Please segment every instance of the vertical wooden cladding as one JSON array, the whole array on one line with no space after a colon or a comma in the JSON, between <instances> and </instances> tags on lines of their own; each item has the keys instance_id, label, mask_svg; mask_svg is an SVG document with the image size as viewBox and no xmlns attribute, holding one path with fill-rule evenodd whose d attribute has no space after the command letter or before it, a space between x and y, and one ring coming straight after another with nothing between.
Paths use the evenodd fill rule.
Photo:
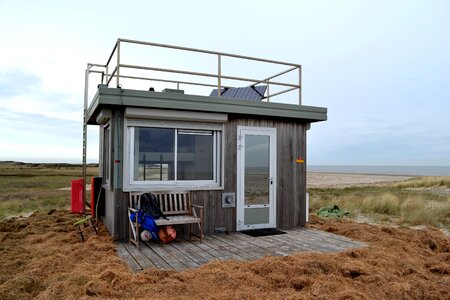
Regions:
<instances>
[{"instance_id":1,"label":"vertical wooden cladding","mask_svg":"<svg viewBox=\"0 0 450 300\"><path fill-rule=\"evenodd\" d=\"M236 231L236 208L222 208L222 193L237 193L237 126L269 127L277 129L277 179L276 183L277 219L277 224L279 228L304 225L306 218L305 210L306 204L306 168L305 163L295 163L298 156L306 160L306 123L300 124L278 119L273 120L250 118L239 118L230 114L228 121L225 125L224 134L224 173L224 190L205 190L191 191L191 198L194 204L203 205L205 210L204 221L205 233L212 233L218 230ZM120 239L126 239L128 232L128 222L126 212L128 193L123 193L120 186L114 186L114 192L108 192L105 219L108 229L112 235ZM123 155L121 151L119 160L123 161Z\"/></svg>"},{"instance_id":2,"label":"vertical wooden cladding","mask_svg":"<svg viewBox=\"0 0 450 300\"><path fill-rule=\"evenodd\" d=\"M269 120L249 118L239 118L229 115L229 119L225 126L224 139L224 191L192 191L191 195L194 203L205 206L205 233L212 233L217 229L236 230L236 208L222 208L222 193L237 193L237 126L272 127L277 128L277 196L277 227L301 226L305 224L306 216L305 212L306 202L306 169L304 163L295 163L298 156L306 159L306 124L301 124L280 120Z\"/></svg>"},{"instance_id":3,"label":"vertical wooden cladding","mask_svg":"<svg viewBox=\"0 0 450 300\"><path fill-rule=\"evenodd\" d=\"M297 163L296 160L299 156L306 159L306 124L301 124L281 122L276 123L278 139L277 152L277 223L279 227L300 226L304 225L306 220L306 170L305 163Z\"/></svg>"}]
</instances>

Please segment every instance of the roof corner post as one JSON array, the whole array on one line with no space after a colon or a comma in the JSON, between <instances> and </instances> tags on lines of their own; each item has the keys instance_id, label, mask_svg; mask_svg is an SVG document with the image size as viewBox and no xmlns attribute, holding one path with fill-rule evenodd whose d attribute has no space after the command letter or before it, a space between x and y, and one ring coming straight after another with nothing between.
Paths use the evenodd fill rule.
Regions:
<instances>
[{"instance_id":1,"label":"roof corner post","mask_svg":"<svg viewBox=\"0 0 450 300\"><path fill-rule=\"evenodd\" d=\"M108 71L109 73L108 67L109 67L107 63L105 66L105 77L106 79L105 84L108 85L109 81L109 75Z\"/></svg>"},{"instance_id":2,"label":"roof corner post","mask_svg":"<svg viewBox=\"0 0 450 300\"><path fill-rule=\"evenodd\" d=\"M299 101L299 105L302 105L302 66L300 65L298 65L299 74L298 77L298 87Z\"/></svg>"},{"instance_id":3,"label":"roof corner post","mask_svg":"<svg viewBox=\"0 0 450 300\"><path fill-rule=\"evenodd\" d=\"M120 39L118 39L117 42L117 64L116 81L116 85L118 89L120 86L119 77L120 79Z\"/></svg>"},{"instance_id":4,"label":"roof corner post","mask_svg":"<svg viewBox=\"0 0 450 300\"><path fill-rule=\"evenodd\" d=\"M222 54L218 53L218 97L221 97L221 55Z\"/></svg>"}]
</instances>

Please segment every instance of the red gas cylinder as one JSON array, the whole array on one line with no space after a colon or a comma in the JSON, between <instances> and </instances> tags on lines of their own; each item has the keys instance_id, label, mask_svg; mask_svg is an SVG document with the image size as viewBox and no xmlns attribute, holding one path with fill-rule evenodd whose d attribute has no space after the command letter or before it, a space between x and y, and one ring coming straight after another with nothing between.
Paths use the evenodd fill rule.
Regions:
<instances>
[{"instance_id":1,"label":"red gas cylinder","mask_svg":"<svg viewBox=\"0 0 450 300\"><path fill-rule=\"evenodd\" d=\"M71 180L71 209L72 213L83 214L84 214L85 210L84 204L83 189L84 183L84 179L79 179L75 180Z\"/></svg>"}]
</instances>

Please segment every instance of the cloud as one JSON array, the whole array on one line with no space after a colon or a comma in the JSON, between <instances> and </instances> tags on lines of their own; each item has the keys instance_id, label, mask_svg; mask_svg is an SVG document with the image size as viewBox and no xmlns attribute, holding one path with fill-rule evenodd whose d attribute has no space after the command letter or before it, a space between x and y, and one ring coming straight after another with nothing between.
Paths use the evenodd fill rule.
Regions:
<instances>
[{"instance_id":1,"label":"cloud","mask_svg":"<svg viewBox=\"0 0 450 300\"><path fill-rule=\"evenodd\" d=\"M35 114L62 120L81 121L82 117L82 101L76 100L77 96L66 92L61 92L49 91L43 87L41 78L36 75L20 70L9 70L7 69L0 72L0 108L7 111L13 115L16 113Z\"/></svg>"},{"instance_id":2,"label":"cloud","mask_svg":"<svg viewBox=\"0 0 450 300\"><path fill-rule=\"evenodd\" d=\"M325 123L312 128L308 133L308 142L309 163L314 164L337 165L368 165L444 165L450 161L450 135L447 130L440 130L431 123L420 120L391 120L391 122L356 122L352 124L341 124Z\"/></svg>"},{"instance_id":3,"label":"cloud","mask_svg":"<svg viewBox=\"0 0 450 300\"><path fill-rule=\"evenodd\" d=\"M38 76L19 70L14 71L5 69L0 71L0 98L3 98L13 96L24 93L33 89L33 87L39 84L40 80Z\"/></svg>"}]
</instances>

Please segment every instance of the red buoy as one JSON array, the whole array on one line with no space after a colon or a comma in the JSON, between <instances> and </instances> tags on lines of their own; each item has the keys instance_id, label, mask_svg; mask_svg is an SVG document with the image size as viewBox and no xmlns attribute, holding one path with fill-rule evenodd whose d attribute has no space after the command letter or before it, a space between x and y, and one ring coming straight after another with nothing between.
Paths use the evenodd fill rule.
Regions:
<instances>
[{"instance_id":1,"label":"red buoy","mask_svg":"<svg viewBox=\"0 0 450 300\"><path fill-rule=\"evenodd\" d=\"M160 239L162 242L167 244L173 242L171 241L175 240L177 234L175 228L171 226L164 226L160 228L158 235Z\"/></svg>"}]
</instances>

